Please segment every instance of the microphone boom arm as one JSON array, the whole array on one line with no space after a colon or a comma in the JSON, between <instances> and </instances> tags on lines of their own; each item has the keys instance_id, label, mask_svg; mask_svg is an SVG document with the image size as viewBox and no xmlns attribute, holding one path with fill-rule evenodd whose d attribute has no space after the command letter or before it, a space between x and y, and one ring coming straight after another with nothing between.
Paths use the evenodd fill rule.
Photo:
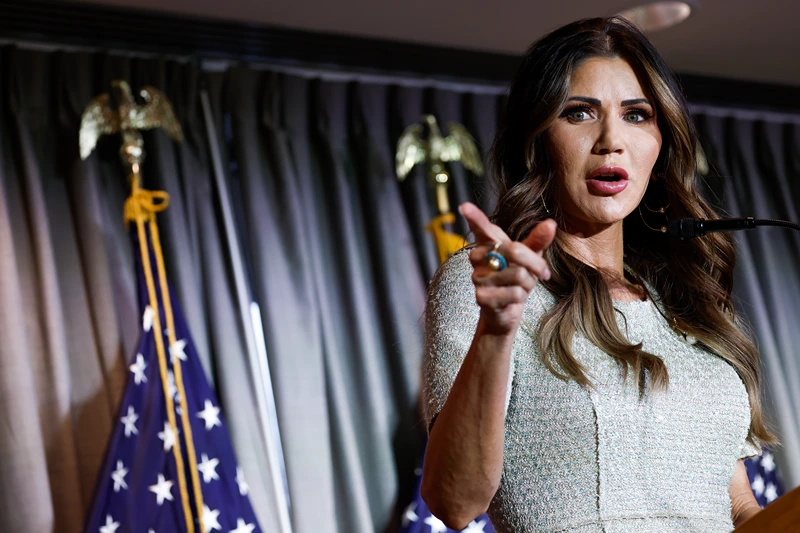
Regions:
<instances>
[{"instance_id":1,"label":"microphone boom arm","mask_svg":"<svg viewBox=\"0 0 800 533\"><path fill-rule=\"evenodd\" d=\"M800 230L800 225L792 222L770 219L756 219L753 217L743 217L739 218L728 218L712 220L689 218L684 218L671 221L668 223L667 232L673 237L683 240L698 237L712 232L729 231L752 229L759 226L777 226L790 228L796 230Z\"/></svg>"}]
</instances>

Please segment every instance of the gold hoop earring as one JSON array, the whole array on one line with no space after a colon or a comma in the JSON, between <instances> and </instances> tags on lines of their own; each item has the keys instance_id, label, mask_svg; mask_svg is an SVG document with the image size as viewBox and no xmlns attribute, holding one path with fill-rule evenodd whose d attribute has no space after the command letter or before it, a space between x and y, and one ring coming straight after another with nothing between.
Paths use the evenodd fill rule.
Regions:
<instances>
[{"instance_id":1,"label":"gold hoop earring","mask_svg":"<svg viewBox=\"0 0 800 533\"><path fill-rule=\"evenodd\" d=\"M659 228L655 228L649 225L646 221L642 213L641 208L644 202L640 202L638 209L639 214L642 221L645 226L649 229L656 232L663 233L667 233L667 227L668 226L664 225ZM656 213L656 212L660 213L664 213L666 209L666 206L659 211L653 211L648 208L651 212ZM648 207L645 205L646 209Z\"/></svg>"},{"instance_id":2,"label":"gold hoop earring","mask_svg":"<svg viewBox=\"0 0 800 533\"><path fill-rule=\"evenodd\" d=\"M664 206L657 209L653 209L648 206L645 202L643 198L640 203L640 207L643 205L649 212L654 213L662 214L665 213L670 204L668 203Z\"/></svg>"},{"instance_id":3,"label":"gold hoop earring","mask_svg":"<svg viewBox=\"0 0 800 533\"><path fill-rule=\"evenodd\" d=\"M545 214L549 215L552 213L551 212L547 206L544 199L544 194L543 192L540 196L540 198L542 205L543 205Z\"/></svg>"}]
</instances>

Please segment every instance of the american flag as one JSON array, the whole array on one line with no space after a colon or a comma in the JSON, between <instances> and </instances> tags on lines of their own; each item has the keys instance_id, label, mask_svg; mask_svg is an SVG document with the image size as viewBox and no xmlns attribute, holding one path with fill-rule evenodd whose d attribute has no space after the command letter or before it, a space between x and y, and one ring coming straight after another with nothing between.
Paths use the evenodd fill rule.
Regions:
<instances>
[{"instance_id":1,"label":"american flag","mask_svg":"<svg viewBox=\"0 0 800 533\"><path fill-rule=\"evenodd\" d=\"M762 455L749 458L745 461L745 465L752 490L757 501L762 508L776 499L784 493L776 465L774 461L774 457L769 450L764 449Z\"/></svg>"},{"instance_id":2,"label":"american flag","mask_svg":"<svg viewBox=\"0 0 800 533\"><path fill-rule=\"evenodd\" d=\"M422 477L422 468L418 467L415 472L417 477L413 499L403 512L401 526L398 533L448 533L457 531L446 527L442 521L433 516L420 495L420 488ZM462 532L467 533L496 533L488 517L484 514L470 523Z\"/></svg>"},{"instance_id":3,"label":"american flag","mask_svg":"<svg viewBox=\"0 0 800 533\"><path fill-rule=\"evenodd\" d=\"M182 314L173 293L169 290L174 318L175 342L169 345L169 331L160 331L166 349L167 375L163 381L174 401L176 434L168 419L166 403L155 340L158 326L166 330L167 324L152 244L149 238L147 244L154 277L158 304L156 309L151 305L140 253L135 253L140 308L142 312L141 334L136 353L132 358L126 387L84 533L183 533L188 531L173 447L179 445L182 456L185 484L194 530L198 532L253 533L261 531L248 498L248 487L242 469L238 466L217 398L208 383ZM187 450L187 441L181 417L186 417L190 425L203 504L202 524L197 523L197 512ZM174 371L174 360L179 360L188 412L182 412ZM139 240L134 226L133 232L134 250L139 251ZM160 317L160 325L154 321L156 311Z\"/></svg>"}]
</instances>

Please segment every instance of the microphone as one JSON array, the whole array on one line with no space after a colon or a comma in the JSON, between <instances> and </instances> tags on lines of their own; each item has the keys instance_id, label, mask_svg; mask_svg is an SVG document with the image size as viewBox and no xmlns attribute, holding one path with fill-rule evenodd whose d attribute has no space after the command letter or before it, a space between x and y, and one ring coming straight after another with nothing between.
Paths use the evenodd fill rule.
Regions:
<instances>
[{"instance_id":1,"label":"microphone","mask_svg":"<svg viewBox=\"0 0 800 533\"><path fill-rule=\"evenodd\" d=\"M752 217L744 217L742 218L733 218L712 220L688 218L684 218L668 222L667 232L672 236L682 240L702 236L711 232L730 231L756 228L755 219Z\"/></svg>"},{"instance_id":2,"label":"microphone","mask_svg":"<svg viewBox=\"0 0 800 533\"><path fill-rule=\"evenodd\" d=\"M713 232L720 232L752 229L758 226L780 226L800 230L800 225L786 221L767 219L756 219L753 217L743 217L739 218L728 218L713 220L689 218L685 218L669 221L667 227L667 231L670 236L683 240L698 237Z\"/></svg>"}]
</instances>

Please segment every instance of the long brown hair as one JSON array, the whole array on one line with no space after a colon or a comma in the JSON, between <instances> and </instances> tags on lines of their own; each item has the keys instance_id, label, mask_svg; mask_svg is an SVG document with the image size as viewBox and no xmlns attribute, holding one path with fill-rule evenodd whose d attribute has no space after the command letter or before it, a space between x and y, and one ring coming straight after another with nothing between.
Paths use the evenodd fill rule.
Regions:
<instances>
[{"instance_id":1,"label":"long brown hair","mask_svg":"<svg viewBox=\"0 0 800 533\"><path fill-rule=\"evenodd\" d=\"M648 206L665 207L668 220L685 217L712 219L719 217L701 196L696 183L696 134L685 99L675 77L647 38L627 20L614 17L582 20L560 28L534 43L525 55L510 88L507 104L491 151L499 200L492 219L514 239L521 240L541 220L558 215L554 188L557 183L546 146L548 129L568 100L571 75L584 60L593 57L620 57L630 64L655 107L663 144L643 201ZM766 426L761 408L759 355L754 343L736 315L732 293L735 254L732 236L713 232L701 239L679 241L647 228L637 210L623 221L625 263L655 290L666 315L676 328L696 337L703 347L730 363L745 384L751 409L750 442L772 443L777 441ZM578 331L620 363L627 377L629 372L640 386L646 372L654 389L667 388L669 379L666 367L660 358L643 350L641 344L632 345L618 329L608 285L599 271L567 253L559 231L545 255L553 276L543 284L556 297L556 303L541 319L537 338L545 364L556 375L591 387L590 380L572 352L572 337ZM661 226L666 219L642 209L651 226Z\"/></svg>"}]
</instances>

